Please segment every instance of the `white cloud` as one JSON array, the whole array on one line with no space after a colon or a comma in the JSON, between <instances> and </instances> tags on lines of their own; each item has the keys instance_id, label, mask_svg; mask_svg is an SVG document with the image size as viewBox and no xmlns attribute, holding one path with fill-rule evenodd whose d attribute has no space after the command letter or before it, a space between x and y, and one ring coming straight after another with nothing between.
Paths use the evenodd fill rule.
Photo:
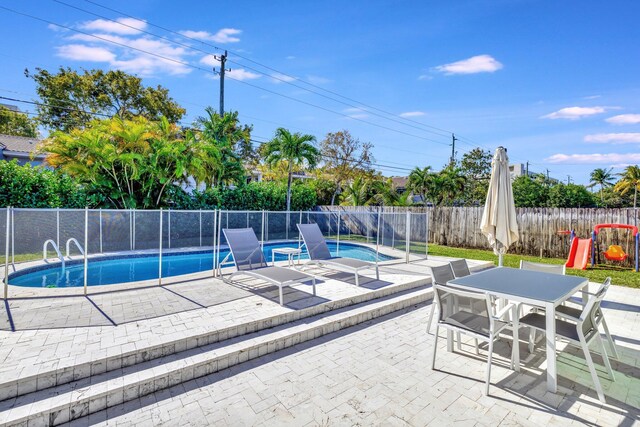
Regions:
<instances>
[{"instance_id":1,"label":"white cloud","mask_svg":"<svg viewBox=\"0 0 640 427\"><path fill-rule=\"evenodd\" d=\"M607 133L605 134L594 134L585 136L584 141L591 143L600 143L623 144L640 144L640 133Z\"/></svg>"},{"instance_id":2,"label":"white cloud","mask_svg":"<svg viewBox=\"0 0 640 427\"><path fill-rule=\"evenodd\" d=\"M112 63L116 58L115 54L107 49L100 47L94 47L78 44L70 44L68 45L64 45L56 48L57 52L57 56L68 59L79 61L104 62Z\"/></svg>"},{"instance_id":3,"label":"white cloud","mask_svg":"<svg viewBox=\"0 0 640 427\"><path fill-rule=\"evenodd\" d=\"M605 121L616 125L635 124L640 123L640 114L624 114L620 115L617 115L606 119Z\"/></svg>"},{"instance_id":4,"label":"white cloud","mask_svg":"<svg viewBox=\"0 0 640 427\"><path fill-rule=\"evenodd\" d=\"M129 35L133 35L138 34L147 27L147 22L131 18L125 18L117 18L115 22L103 19L99 19L85 22L79 25L80 28L84 30L105 32L106 33Z\"/></svg>"},{"instance_id":5,"label":"white cloud","mask_svg":"<svg viewBox=\"0 0 640 427\"><path fill-rule=\"evenodd\" d=\"M215 58L215 56L210 54L205 56L201 58L199 62L204 65L206 65L212 67L216 66L220 66L220 61Z\"/></svg>"},{"instance_id":6,"label":"white cloud","mask_svg":"<svg viewBox=\"0 0 640 427\"><path fill-rule=\"evenodd\" d=\"M415 117L424 116L425 114L424 112L418 111L413 111L411 112L405 112L398 115L401 117L407 118L410 117Z\"/></svg>"},{"instance_id":7,"label":"white cloud","mask_svg":"<svg viewBox=\"0 0 640 427\"><path fill-rule=\"evenodd\" d=\"M434 78L430 75L424 74L419 76L418 75L418 80L430 80Z\"/></svg>"},{"instance_id":8,"label":"white cloud","mask_svg":"<svg viewBox=\"0 0 640 427\"><path fill-rule=\"evenodd\" d=\"M566 107L552 113L540 117L542 118L553 119L561 119L576 120L581 118L603 113L608 109L602 106L588 107L575 107Z\"/></svg>"},{"instance_id":9,"label":"white cloud","mask_svg":"<svg viewBox=\"0 0 640 427\"><path fill-rule=\"evenodd\" d=\"M582 99L589 100L601 98L601 95L592 95L590 96L586 96Z\"/></svg>"},{"instance_id":10,"label":"white cloud","mask_svg":"<svg viewBox=\"0 0 640 427\"><path fill-rule=\"evenodd\" d=\"M296 59L296 57L292 55L287 56L285 59L290 60Z\"/></svg>"},{"instance_id":11,"label":"white cloud","mask_svg":"<svg viewBox=\"0 0 640 427\"><path fill-rule=\"evenodd\" d=\"M242 31L237 29L231 28L224 28L213 34L206 31L200 31L186 30L180 31L180 35L181 34L189 38L206 41L212 41L218 43L233 43L241 41L239 38L234 36L241 34Z\"/></svg>"},{"instance_id":12,"label":"white cloud","mask_svg":"<svg viewBox=\"0 0 640 427\"><path fill-rule=\"evenodd\" d=\"M307 77L307 81L313 84L320 85L329 83L332 81L329 79L324 77L312 75L308 75Z\"/></svg>"},{"instance_id":13,"label":"white cloud","mask_svg":"<svg viewBox=\"0 0 640 427\"><path fill-rule=\"evenodd\" d=\"M589 164L597 164L620 165L635 164L640 163L640 153L609 153L605 154L554 154L545 160L551 163Z\"/></svg>"},{"instance_id":14,"label":"white cloud","mask_svg":"<svg viewBox=\"0 0 640 427\"><path fill-rule=\"evenodd\" d=\"M189 65L186 57L191 53L183 47L175 46L166 41L147 37L131 37L119 35L99 33L95 34L74 34L65 39L86 43L84 44L74 44L58 47L58 56L78 61L99 62L107 62L114 68L118 68L130 73L134 73L143 76L150 76L159 73L164 73L172 75L182 75L190 73L192 69ZM111 57L107 56L106 52L111 52Z\"/></svg>"},{"instance_id":15,"label":"white cloud","mask_svg":"<svg viewBox=\"0 0 640 427\"><path fill-rule=\"evenodd\" d=\"M226 71L226 76L227 76L233 79L241 81L247 80L251 80L259 78L260 76L259 74L248 71L244 69L236 69L232 68L231 71Z\"/></svg>"},{"instance_id":16,"label":"white cloud","mask_svg":"<svg viewBox=\"0 0 640 427\"><path fill-rule=\"evenodd\" d=\"M273 82L276 83L291 82L296 80L296 78L291 76L279 73L275 73L271 75L272 79Z\"/></svg>"},{"instance_id":17,"label":"white cloud","mask_svg":"<svg viewBox=\"0 0 640 427\"><path fill-rule=\"evenodd\" d=\"M472 74L484 72L494 72L502 68L504 65L491 56L486 54L484 55L478 55L470 58L455 62L438 66L434 68L435 70L449 75L458 74Z\"/></svg>"},{"instance_id":18,"label":"white cloud","mask_svg":"<svg viewBox=\"0 0 640 427\"><path fill-rule=\"evenodd\" d=\"M347 108L342 110L347 116L348 117L354 119L364 119L369 117L366 110L365 110L361 108L354 107L350 107L352 108Z\"/></svg>"}]
</instances>

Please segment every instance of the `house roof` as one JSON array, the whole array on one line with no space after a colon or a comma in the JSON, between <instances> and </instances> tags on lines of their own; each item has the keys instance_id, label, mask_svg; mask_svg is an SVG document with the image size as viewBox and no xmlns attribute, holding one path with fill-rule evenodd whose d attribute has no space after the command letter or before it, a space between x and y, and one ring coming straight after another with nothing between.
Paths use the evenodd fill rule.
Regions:
<instances>
[{"instance_id":1,"label":"house roof","mask_svg":"<svg viewBox=\"0 0 640 427\"><path fill-rule=\"evenodd\" d=\"M0 134L0 145L3 149L8 151L28 153L32 153L35 149L40 140L34 138L15 136L3 134Z\"/></svg>"},{"instance_id":2,"label":"house roof","mask_svg":"<svg viewBox=\"0 0 640 427\"><path fill-rule=\"evenodd\" d=\"M397 188L406 188L408 177L392 176L394 177L391 177L393 185Z\"/></svg>"}]
</instances>

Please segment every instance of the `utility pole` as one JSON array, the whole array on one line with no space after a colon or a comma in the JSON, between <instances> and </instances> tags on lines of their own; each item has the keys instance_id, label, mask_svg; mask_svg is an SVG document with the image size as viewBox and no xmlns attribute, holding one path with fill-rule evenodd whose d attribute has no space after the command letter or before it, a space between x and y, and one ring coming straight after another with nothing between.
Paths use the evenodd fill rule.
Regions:
<instances>
[{"instance_id":1,"label":"utility pole","mask_svg":"<svg viewBox=\"0 0 640 427\"><path fill-rule=\"evenodd\" d=\"M456 135L452 133L452 150L450 162L452 168L455 164L455 144L458 139L454 136Z\"/></svg>"},{"instance_id":2,"label":"utility pole","mask_svg":"<svg viewBox=\"0 0 640 427\"><path fill-rule=\"evenodd\" d=\"M571 184L571 176L569 175L567 175L567 183L568 185Z\"/></svg>"},{"instance_id":3,"label":"utility pole","mask_svg":"<svg viewBox=\"0 0 640 427\"><path fill-rule=\"evenodd\" d=\"M531 162L527 161L526 164L526 176L529 177L529 163Z\"/></svg>"},{"instance_id":4,"label":"utility pole","mask_svg":"<svg viewBox=\"0 0 640 427\"><path fill-rule=\"evenodd\" d=\"M224 79L226 71L232 71L229 69L225 69L225 66L227 58L227 51L225 50L224 54L220 56L214 55L215 59L221 62L220 72L217 72L215 66L212 70L220 75L220 116L224 116Z\"/></svg>"},{"instance_id":5,"label":"utility pole","mask_svg":"<svg viewBox=\"0 0 640 427\"><path fill-rule=\"evenodd\" d=\"M549 179L549 170L547 167L546 172L547 185L548 184L550 184Z\"/></svg>"}]
</instances>

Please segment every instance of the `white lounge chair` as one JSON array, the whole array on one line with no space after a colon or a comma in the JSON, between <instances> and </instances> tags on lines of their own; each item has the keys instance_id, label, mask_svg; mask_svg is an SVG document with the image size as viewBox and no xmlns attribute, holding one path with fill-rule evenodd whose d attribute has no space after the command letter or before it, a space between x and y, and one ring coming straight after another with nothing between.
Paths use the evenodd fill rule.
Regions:
<instances>
[{"instance_id":1,"label":"white lounge chair","mask_svg":"<svg viewBox=\"0 0 640 427\"><path fill-rule=\"evenodd\" d=\"M376 279L379 280L379 275L378 264L351 258L337 257L332 257L325 240L317 224L297 224L300 233L309 256L310 261L306 264L312 264L355 274L355 278L356 286L359 286L359 275L360 271L374 269L376 273Z\"/></svg>"},{"instance_id":2,"label":"white lounge chair","mask_svg":"<svg viewBox=\"0 0 640 427\"><path fill-rule=\"evenodd\" d=\"M311 281L313 288L313 295L316 295L316 278L310 275L296 270L274 266L268 266L263 254L260 244L252 228L245 228L243 229L223 229L223 232L230 249L230 254L223 260L221 264L225 263L231 254L237 270L228 277L230 280L233 276L242 274L264 280L278 286L279 290L279 297L280 305L283 305L283 287L296 283L307 282Z\"/></svg>"}]
</instances>

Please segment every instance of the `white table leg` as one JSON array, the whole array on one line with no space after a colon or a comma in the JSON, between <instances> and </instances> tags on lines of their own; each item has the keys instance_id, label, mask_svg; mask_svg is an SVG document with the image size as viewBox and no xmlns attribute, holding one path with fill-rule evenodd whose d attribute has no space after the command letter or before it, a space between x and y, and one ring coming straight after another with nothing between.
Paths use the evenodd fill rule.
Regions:
<instances>
[{"instance_id":1,"label":"white table leg","mask_svg":"<svg viewBox=\"0 0 640 427\"><path fill-rule=\"evenodd\" d=\"M546 345L547 367L547 390L553 393L557 393L557 377L556 354L556 342L555 338L556 334L555 313L555 308L554 304L545 304L546 318Z\"/></svg>"},{"instance_id":2,"label":"white table leg","mask_svg":"<svg viewBox=\"0 0 640 427\"><path fill-rule=\"evenodd\" d=\"M275 266L275 254L272 250L272 266Z\"/></svg>"}]
</instances>

